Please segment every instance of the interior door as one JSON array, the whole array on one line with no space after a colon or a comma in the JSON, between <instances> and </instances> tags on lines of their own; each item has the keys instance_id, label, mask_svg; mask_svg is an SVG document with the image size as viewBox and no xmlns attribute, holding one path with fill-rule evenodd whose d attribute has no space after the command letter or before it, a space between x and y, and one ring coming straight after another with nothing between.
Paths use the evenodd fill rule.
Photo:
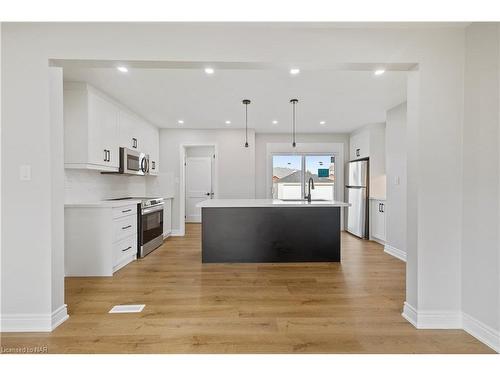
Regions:
<instances>
[{"instance_id":1,"label":"interior door","mask_svg":"<svg viewBox=\"0 0 500 375\"><path fill-rule=\"evenodd\" d=\"M201 208L196 207L196 204L204 200L213 198L212 189L212 157L188 157L186 160L186 222L199 223L201 222Z\"/></svg>"}]
</instances>

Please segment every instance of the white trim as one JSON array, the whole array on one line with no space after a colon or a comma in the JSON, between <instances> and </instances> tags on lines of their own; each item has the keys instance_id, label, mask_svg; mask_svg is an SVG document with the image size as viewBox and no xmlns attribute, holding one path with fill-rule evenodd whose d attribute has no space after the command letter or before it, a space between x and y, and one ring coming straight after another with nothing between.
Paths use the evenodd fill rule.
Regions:
<instances>
[{"instance_id":1,"label":"white trim","mask_svg":"<svg viewBox=\"0 0 500 375\"><path fill-rule=\"evenodd\" d=\"M418 329L462 329L462 315L460 311L442 310L418 310L405 301L404 304L402 316Z\"/></svg>"},{"instance_id":2,"label":"white trim","mask_svg":"<svg viewBox=\"0 0 500 375\"><path fill-rule=\"evenodd\" d=\"M460 311L440 310L430 310L428 311L417 311L417 328L422 329L462 329L462 316Z\"/></svg>"},{"instance_id":3,"label":"white trim","mask_svg":"<svg viewBox=\"0 0 500 375\"><path fill-rule=\"evenodd\" d=\"M405 319L418 329L462 329L477 339L500 354L500 331L496 330L473 317L465 313L456 311L419 311L405 301L404 303L402 315Z\"/></svg>"},{"instance_id":4,"label":"white trim","mask_svg":"<svg viewBox=\"0 0 500 375\"><path fill-rule=\"evenodd\" d=\"M185 232L180 230L181 229L173 229L170 234L170 236L174 237L183 236L185 235Z\"/></svg>"},{"instance_id":5,"label":"white trim","mask_svg":"<svg viewBox=\"0 0 500 375\"><path fill-rule=\"evenodd\" d=\"M384 248L384 252L402 261L406 262L406 252L396 248L388 244L385 244Z\"/></svg>"},{"instance_id":6,"label":"white trim","mask_svg":"<svg viewBox=\"0 0 500 375\"><path fill-rule=\"evenodd\" d=\"M402 316L414 326L417 328L417 312L415 308L407 302L405 300L403 308Z\"/></svg>"},{"instance_id":7,"label":"white trim","mask_svg":"<svg viewBox=\"0 0 500 375\"><path fill-rule=\"evenodd\" d=\"M60 307L50 314L2 314L1 321L1 328L0 332L51 332L57 327L69 318L67 311L67 305L65 304Z\"/></svg>"},{"instance_id":8,"label":"white trim","mask_svg":"<svg viewBox=\"0 0 500 375\"><path fill-rule=\"evenodd\" d=\"M387 245L386 244L385 241L382 240L377 238L378 237L370 237L369 240L377 243L383 246Z\"/></svg>"},{"instance_id":9,"label":"white trim","mask_svg":"<svg viewBox=\"0 0 500 375\"><path fill-rule=\"evenodd\" d=\"M67 312L67 306L68 305L64 304L61 306L52 313L51 318L51 327L53 331L56 328L64 322L69 318L69 316Z\"/></svg>"},{"instance_id":10,"label":"white trim","mask_svg":"<svg viewBox=\"0 0 500 375\"><path fill-rule=\"evenodd\" d=\"M494 350L498 353L500 353L500 331L496 330L465 313L462 313L462 319L463 329L468 333L480 341Z\"/></svg>"}]
</instances>

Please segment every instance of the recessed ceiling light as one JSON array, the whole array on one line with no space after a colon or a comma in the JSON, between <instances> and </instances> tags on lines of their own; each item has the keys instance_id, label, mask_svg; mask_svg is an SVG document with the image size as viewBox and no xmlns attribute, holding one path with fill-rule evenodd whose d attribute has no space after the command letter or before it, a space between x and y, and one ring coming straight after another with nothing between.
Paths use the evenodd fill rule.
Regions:
<instances>
[{"instance_id":1,"label":"recessed ceiling light","mask_svg":"<svg viewBox=\"0 0 500 375\"><path fill-rule=\"evenodd\" d=\"M225 123L226 125L230 125L231 123L231 121L230 120L226 120Z\"/></svg>"},{"instance_id":2,"label":"recessed ceiling light","mask_svg":"<svg viewBox=\"0 0 500 375\"><path fill-rule=\"evenodd\" d=\"M296 75L300 73L300 69L298 68L294 68L290 69L290 74L292 75Z\"/></svg>"},{"instance_id":3,"label":"recessed ceiling light","mask_svg":"<svg viewBox=\"0 0 500 375\"><path fill-rule=\"evenodd\" d=\"M385 73L385 69L378 69L374 71L374 75L379 76Z\"/></svg>"},{"instance_id":4,"label":"recessed ceiling light","mask_svg":"<svg viewBox=\"0 0 500 375\"><path fill-rule=\"evenodd\" d=\"M274 125L278 124L278 121L276 120L274 120L273 119L272 124L276 124Z\"/></svg>"},{"instance_id":5,"label":"recessed ceiling light","mask_svg":"<svg viewBox=\"0 0 500 375\"><path fill-rule=\"evenodd\" d=\"M183 123L184 125L184 120L178 120L178 122L177 120L178 124L182 125Z\"/></svg>"},{"instance_id":6,"label":"recessed ceiling light","mask_svg":"<svg viewBox=\"0 0 500 375\"><path fill-rule=\"evenodd\" d=\"M320 121L320 123L319 121L320 125L324 125L327 123L324 121Z\"/></svg>"},{"instance_id":7,"label":"recessed ceiling light","mask_svg":"<svg viewBox=\"0 0 500 375\"><path fill-rule=\"evenodd\" d=\"M124 66L119 66L118 65L117 70L123 73L127 73L128 72L128 68Z\"/></svg>"},{"instance_id":8,"label":"recessed ceiling light","mask_svg":"<svg viewBox=\"0 0 500 375\"><path fill-rule=\"evenodd\" d=\"M205 69L205 73L210 75L214 73L214 69L209 67L208 67L206 68Z\"/></svg>"}]
</instances>

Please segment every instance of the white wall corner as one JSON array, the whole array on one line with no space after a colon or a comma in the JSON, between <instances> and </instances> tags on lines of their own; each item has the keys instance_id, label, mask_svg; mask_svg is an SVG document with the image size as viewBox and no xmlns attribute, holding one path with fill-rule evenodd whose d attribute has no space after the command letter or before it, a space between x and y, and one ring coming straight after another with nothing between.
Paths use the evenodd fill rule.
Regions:
<instances>
[{"instance_id":1,"label":"white wall corner","mask_svg":"<svg viewBox=\"0 0 500 375\"><path fill-rule=\"evenodd\" d=\"M462 329L462 315L460 311L442 310L427 310L419 311L409 304L406 301L404 304L402 316L418 329Z\"/></svg>"},{"instance_id":2,"label":"white wall corner","mask_svg":"<svg viewBox=\"0 0 500 375\"><path fill-rule=\"evenodd\" d=\"M67 311L67 305L64 304L50 314L2 314L0 332L51 332L57 327L69 318Z\"/></svg>"},{"instance_id":3,"label":"white wall corner","mask_svg":"<svg viewBox=\"0 0 500 375\"><path fill-rule=\"evenodd\" d=\"M480 321L465 313L462 313L462 319L463 329L470 334L480 341L494 350L498 353L500 353L500 331L494 329L480 322Z\"/></svg>"},{"instance_id":4,"label":"white wall corner","mask_svg":"<svg viewBox=\"0 0 500 375\"><path fill-rule=\"evenodd\" d=\"M406 252L402 250L396 248L388 244L385 244L384 247L384 252L397 258L402 261L406 262Z\"/></svg>"}]
</instances>

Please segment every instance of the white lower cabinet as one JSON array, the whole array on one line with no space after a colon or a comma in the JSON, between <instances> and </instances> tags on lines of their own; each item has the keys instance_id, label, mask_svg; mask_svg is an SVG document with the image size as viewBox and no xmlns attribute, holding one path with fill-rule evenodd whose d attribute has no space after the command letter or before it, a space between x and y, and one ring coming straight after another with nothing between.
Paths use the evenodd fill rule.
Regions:
<instances>
[{"instance_id":1,"label":"white lower cabinet","mask_svg":"<svg viewBox=\"0 0 500 375\"><path fill-rule=\"evenodd\" d=\"M172 198L165 198L164 205L164 209L163 226L164 224L163 233L163 237L165 238L171 235L172 231Z\"/></svg>"},{"instance_id":2,"label":"white lower cabinet","mask_svg":"<svg viewBox=\"0 0 500 375\"><path fill-rule=\"evenodd\" d=\"M386 238L386 218L385 214L386 206L386 200L372 199L370 201L370 238L376 240L379 242L385 242Z\"/></svg>"},{"instance_id":3,"label":"white lower cabinet","mask_svg":"<svg viewBox=\"0 0 500 375\"><path fill-rule=\"evenodd\" d=\"M116 207L93 205L68 205L65 209L65 276L111 276L118 270L137 258L138 229L137 224L137 204L130 204L125 206Z\"/></svg>"}]
</instances>

